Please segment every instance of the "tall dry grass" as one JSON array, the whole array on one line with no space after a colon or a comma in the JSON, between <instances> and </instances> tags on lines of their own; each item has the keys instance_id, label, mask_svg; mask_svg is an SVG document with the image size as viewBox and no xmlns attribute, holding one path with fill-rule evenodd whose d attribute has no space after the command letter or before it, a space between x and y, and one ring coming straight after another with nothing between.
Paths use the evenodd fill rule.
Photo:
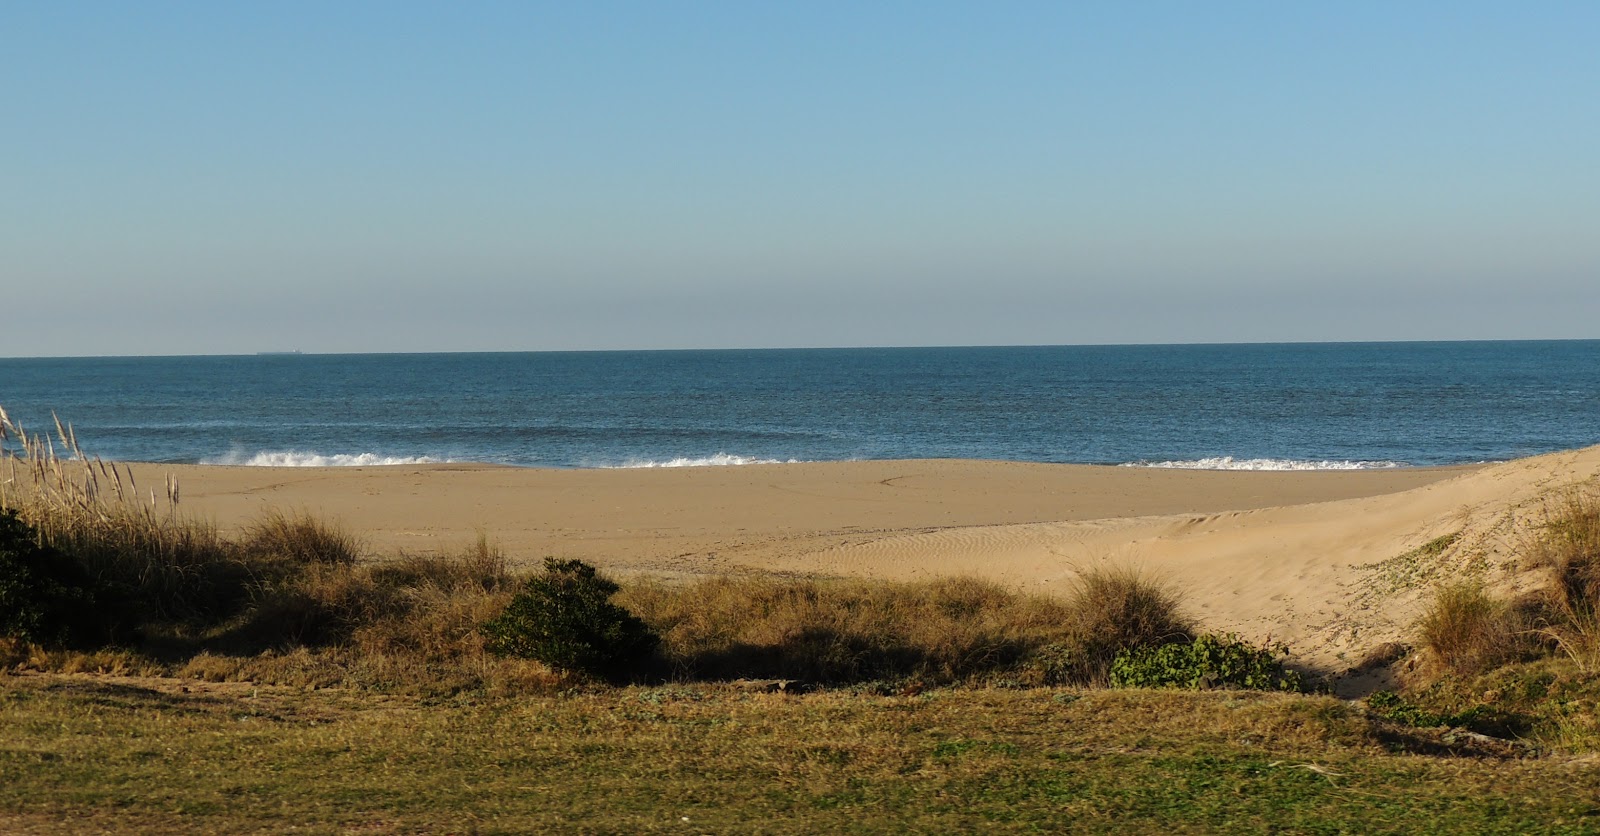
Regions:
<instances>
[{"instance_id":1,"label":"tall dry grass","mask_svg":"<svg viewBox=\"0 0 1600 836\"><path fill-rule=\"evenodd\" d=\"M290 513L274 509L266 512L248 528L240 545L247 554L299 566L320 565L354 565L367 550L360 540L339 528L304 512Z\"/></svg>"},{"instance_id":2,"label":"tall dry grass","mask_svg":"<svg viewBox=\"0 0 1600 836\"><path fill-rule=\"evenodd\" d=\"M1118 650L1184 638L1191 634L1174 595L1128 572L1089 572L1069 600L1020 594L975 577L913 582L715 578L682 585L638 581L623 590L616 599L661 633L663 660L672 676L684 679L777 678L833 683L915 679L929 683L1100 684Z\"/></svg>"},{"instance_id":3,"label":"tall dry grass","mask_svg":"<svg viewBox=\"0 0 1600 836\"><path fill-rule=\"evenodd\" d=\"M1530 618L1523 609L1491 596L1480 583L1468 581L1440 587L1418 623L1419 638L1431 661L1440 669L1461 676L1473 676L1525 658L1537 650Z\"/></svg>"},{"instance_id":4,"label":"tall dry grass","mask_svg":"<svg viewBox=\"0 0 1600 836\"><path fill-rule=\"evenodd\" d=\"M1470 580L1441 586L1416 625L1421 644L1435 671L1470 678L1513 663L1531 660L1557 647L1586 671L1600 667L1600 493L1593 484L1558 492L1547 499L1542 523L1522 546L1525 569L1547 571L1550 580L1541 594L1514 601L1499 600L1488 593L1480 582Z\"/></svg>"},{"instance_id":5,"label":"tall dry grass","mask_svg":"<svg viewBox=\"0 0 1600 836\"><path fill-rule=\"evenodd\" d=\"M1546 625L1541 633L1556 644L1585 670L1600 668L1600 491L1593 484L1564 492L1551 500L1540 534L1528 550L1530 562L1534 567L1547 570L1552 576L1546 597Z\"/></svg>"},{"instance_id":6,"label":"tall dry grass","mask_svg":"<svg viewBox=\"0 0 1600 836\"><path fill-rule=\"evenodd\" d=\"M223 540L208 522L183 516L179 511L180 485L168 475L159 494L149 486L147 501L130 468L85 455L70 426L55 420L56 435L29 433L0 409L0 503L37 531L44 543L72 556L119 598L140 609L139 618L201 621L223 616L246 596L252 575L233 545Z\"/></svg>"},{"instance_id":7,"label":"tall dry grass","mask_svg":"<svg viewBox=\"0 0 1600 836\"><path fill-rule=\"evenodd\" d=\"M260 678L291 684L372 686L414 692L452 692L514 681L547 685L564 679L544 670L531 678L529 665L499 660L486 652L479 627L504 609L514 588L502 552L483 540L456 554L404 555L385 561L357 564L322 562L304 563L301 571L260 587L256 597L234 622L216 633L188 668L214 678Z\"/></svg>"},{"instance_id":8,"label":"tall dry grass","mask_svg":"<svg viewBox=\"0 0 1600 836\"><path fill-rule=\"evenodd\" d=\"M1081 573L1075 583L1071 599L1071 655L1067 660L1070 678L1090 684L1106 684L1113 661L1122 650L1188 641L1194 638L1194 622L1183 613L1179 594L1171 587L1132 568L1124 567L1092 570Z\"/></svg>"},{"instance_id":9,"label":"tall dry grass","mask_svg":"<svg viewBox=\"0 0 1600 836\"><path fill-rule=\"evenodd\" d=\"M370 656L412 654L425 661L482 655L476 627L504 605L509 579L504 555L484 537L461 553L366 561L366 548L357 538L306 513L267 512L237 538L223 537L210 522L182 514L178 481L171 477L146 500L130 468L85 455L70 426L56 421L55 436L27 432L0 409L0 507L14 511L46 543L79 563L126 612L118 613L134 631L166 640L181 639L190 650L247 654L303 647L342 647Z\"/></svg>"}]
</instances>

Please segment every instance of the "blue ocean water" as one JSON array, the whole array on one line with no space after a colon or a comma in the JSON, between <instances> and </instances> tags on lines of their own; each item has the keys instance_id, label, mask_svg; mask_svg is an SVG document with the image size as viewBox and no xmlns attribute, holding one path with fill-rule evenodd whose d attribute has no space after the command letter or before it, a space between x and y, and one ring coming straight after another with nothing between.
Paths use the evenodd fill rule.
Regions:
<instances>
[{"instance_id":1,"label":"blue ocean water","mask_svg":"<svg viewBox=\"0 0 1600 836\"><path fill-rule=\"evenodd\" d=\"M1261 468L1431 465L1489 461L1600 443L1600 341L1303 344L246 356L143 358L0 359L0 405L32 431L50 428L52 411L73 424L84 449L109 459L183 463L356 464L451 460L565 468L936 457L1057 462Z\"/></svg>"}]
</instances>

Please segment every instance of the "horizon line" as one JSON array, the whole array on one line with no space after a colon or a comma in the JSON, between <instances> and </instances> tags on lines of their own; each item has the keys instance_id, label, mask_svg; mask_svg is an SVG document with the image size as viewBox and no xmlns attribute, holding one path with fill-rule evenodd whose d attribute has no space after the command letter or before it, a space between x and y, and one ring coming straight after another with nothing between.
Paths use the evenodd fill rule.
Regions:
<instances>
[{"instance_id":1,"label":"horizon line","mask_svg":"<svg viewBox=\"0 0 1600 836\"><path fill-rule=\"evenodd\" d=\"M808 346L736 346L714 347L541 349L470 349L367 351L334 351L268 350L245 352L162 354L22 355L0 357L0 361L21 360L240 358L286 359L293 357L531 354L673 353L904 350L950 349L1087 348L1149 348L1342 345L1387 345L1596 342L1600 337L1558 338L1410 339L1374 340L1266 340L1129 343L1026 343Z\"/></svg>"}]
</instances>

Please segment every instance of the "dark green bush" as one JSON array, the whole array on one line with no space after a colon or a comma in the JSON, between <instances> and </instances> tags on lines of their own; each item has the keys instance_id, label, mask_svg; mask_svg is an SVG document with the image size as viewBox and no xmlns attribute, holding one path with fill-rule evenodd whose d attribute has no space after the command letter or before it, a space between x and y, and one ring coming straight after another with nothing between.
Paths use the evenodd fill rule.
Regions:
<instances>
[{"instance_id":1,"label":"dark green bush","mask_svg":"<svg viewBox=\"0 0 1600 836\"><path fill-rule=\"evenodd\" d=\"M93 581L80 563L58 550L40 545L34 530L9 510L0 509L0 636L46 645L91 645L109 641L112 625L102 611Z\"/></svg>"},{"instance_id":2,"label":"dark green bush","mask_svg":"<svg viewBox=\"0 0 1600 836\"><path fill-rule=\"evenodd\" d=\"M585 673L611 679L625 679L647 660L659 644L659 637L641 620L609 599L620 589L616 583L598 574L595 568L581 561L546 558L543 572L527 581L501 614L483 626L488 649L498 654L535 659L560 670Z\"/></svg>"},{"instance_id":3,"label":"dark green bush","mask_svg":"<svg viewBox=\"0 0 1600 836\"><path fill-rule=\"evenodd\" d=\"M1229 688L1302 692L1307 690L1303 675L1285 668L1281 659L1288 654L1286 646L1257 647L1230 634L1224 636L1202 635L1190 642L1132 649L1119 654L1111 666L1110 681L1113 687Z\"/></svg>"}]
</instances>

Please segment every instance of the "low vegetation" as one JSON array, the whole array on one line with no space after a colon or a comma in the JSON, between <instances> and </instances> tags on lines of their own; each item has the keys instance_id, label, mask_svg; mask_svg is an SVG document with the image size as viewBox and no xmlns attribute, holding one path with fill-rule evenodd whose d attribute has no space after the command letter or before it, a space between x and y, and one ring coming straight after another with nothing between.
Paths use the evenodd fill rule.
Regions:
<instances>
[{"instance_id":1,"label":"low vegetation","mask_svg":"<svg viewBox=\"0 0 1600 836\"><path fill-rule=\"evenodd\" d=\"M1594 777L1537 753L1600 749L1600 513L1590 497L1565 503L1529 553L1553 581L1546 598L1501 603L1480 586L1443 586L1418 631L1429 675L1358 705L1307 694L1313 682L1285 665L1286 649L1200 632L1171 588L1129 571L1085 571L1068 597L1031 596L968 577L909 583L755 577L617 583L587 564L550 558L536 574L518 576L486 535L455 554L374 555L358 540L307 513L271 513L234 535L183 514L175 480L141 494L130 471L83 456L69 427L56 427L60 449L15 427L0 410L0 726L0 831L269 831L309 822L330 831L742 829L758 820L779 831L965 829L1403 831L1424 815L1439 829L1461 832L1586 832L1600 816Z\"/></svg>"},{"instance_id":2,"label":"low vegetation","mask_svg":"<svg viewBox=\"0 0 1600 836\"><path fill-rule=\"evenodd\" d=\"M1492 597L1479 582L1466 581L1446 584L1439 589L1418 624L1419 639L1437 665L1456 675L1471 676L1529 657L1539 650L1532 634L1533 615L1524 609Z\"/></svg>"},{"instance_id":3,"label":"low vegetation","mask_svg":"<svg viewBox=\"0 0 1600 836\"><path fill-rule=\"evenodd\" d=\"M1600 749L1600 575L1600 497L1591 486L1563 492L1553 500L1537 533L1522 549L1528 569L1546 574L1542 591L1510 600L1494 597L1480 582L1456 582L1441 585L1417 626L1421 662L1402 691L1376 694L1369 702L1380 716L1418 726L1456 726L1478 733L1519 740L1550 749L1582 752Z\"/></svg>"},{"instance_id":4,"label":"low vegetation","mask_svg":"<svg viewBox=\"0 0 1600 836\"><path fill-rule=\"evenodd\" d=\"M1332 698L1237 692L1045 689L933 689L915 695L754 693L727 685L599 688L448 700L357 692L103 677L23 676L0 682L0 831L153 834L181 832L439 833L640 832L739 833L1071 832L1076 833L1585 833L1600 819L1600 772L1581 764L1521 756L1498 744L1394 725Z\"/></svg>"},{"instance_id":5,"label":"low vegetation","mask_svg":"<svg viewBox=\"0 0 1600 836\"><path fill-rule=\"evenodd\" d=\"M1120 652L1110 669L1110 685L1116 687L1223 688L1301 692L1309 690L1304 675L1284 665L1289 649L1283 644L1260 648L1231 635L1223 636L1205 635L1188 642L1134 648Z\"/></svg>"}]
</instances>

